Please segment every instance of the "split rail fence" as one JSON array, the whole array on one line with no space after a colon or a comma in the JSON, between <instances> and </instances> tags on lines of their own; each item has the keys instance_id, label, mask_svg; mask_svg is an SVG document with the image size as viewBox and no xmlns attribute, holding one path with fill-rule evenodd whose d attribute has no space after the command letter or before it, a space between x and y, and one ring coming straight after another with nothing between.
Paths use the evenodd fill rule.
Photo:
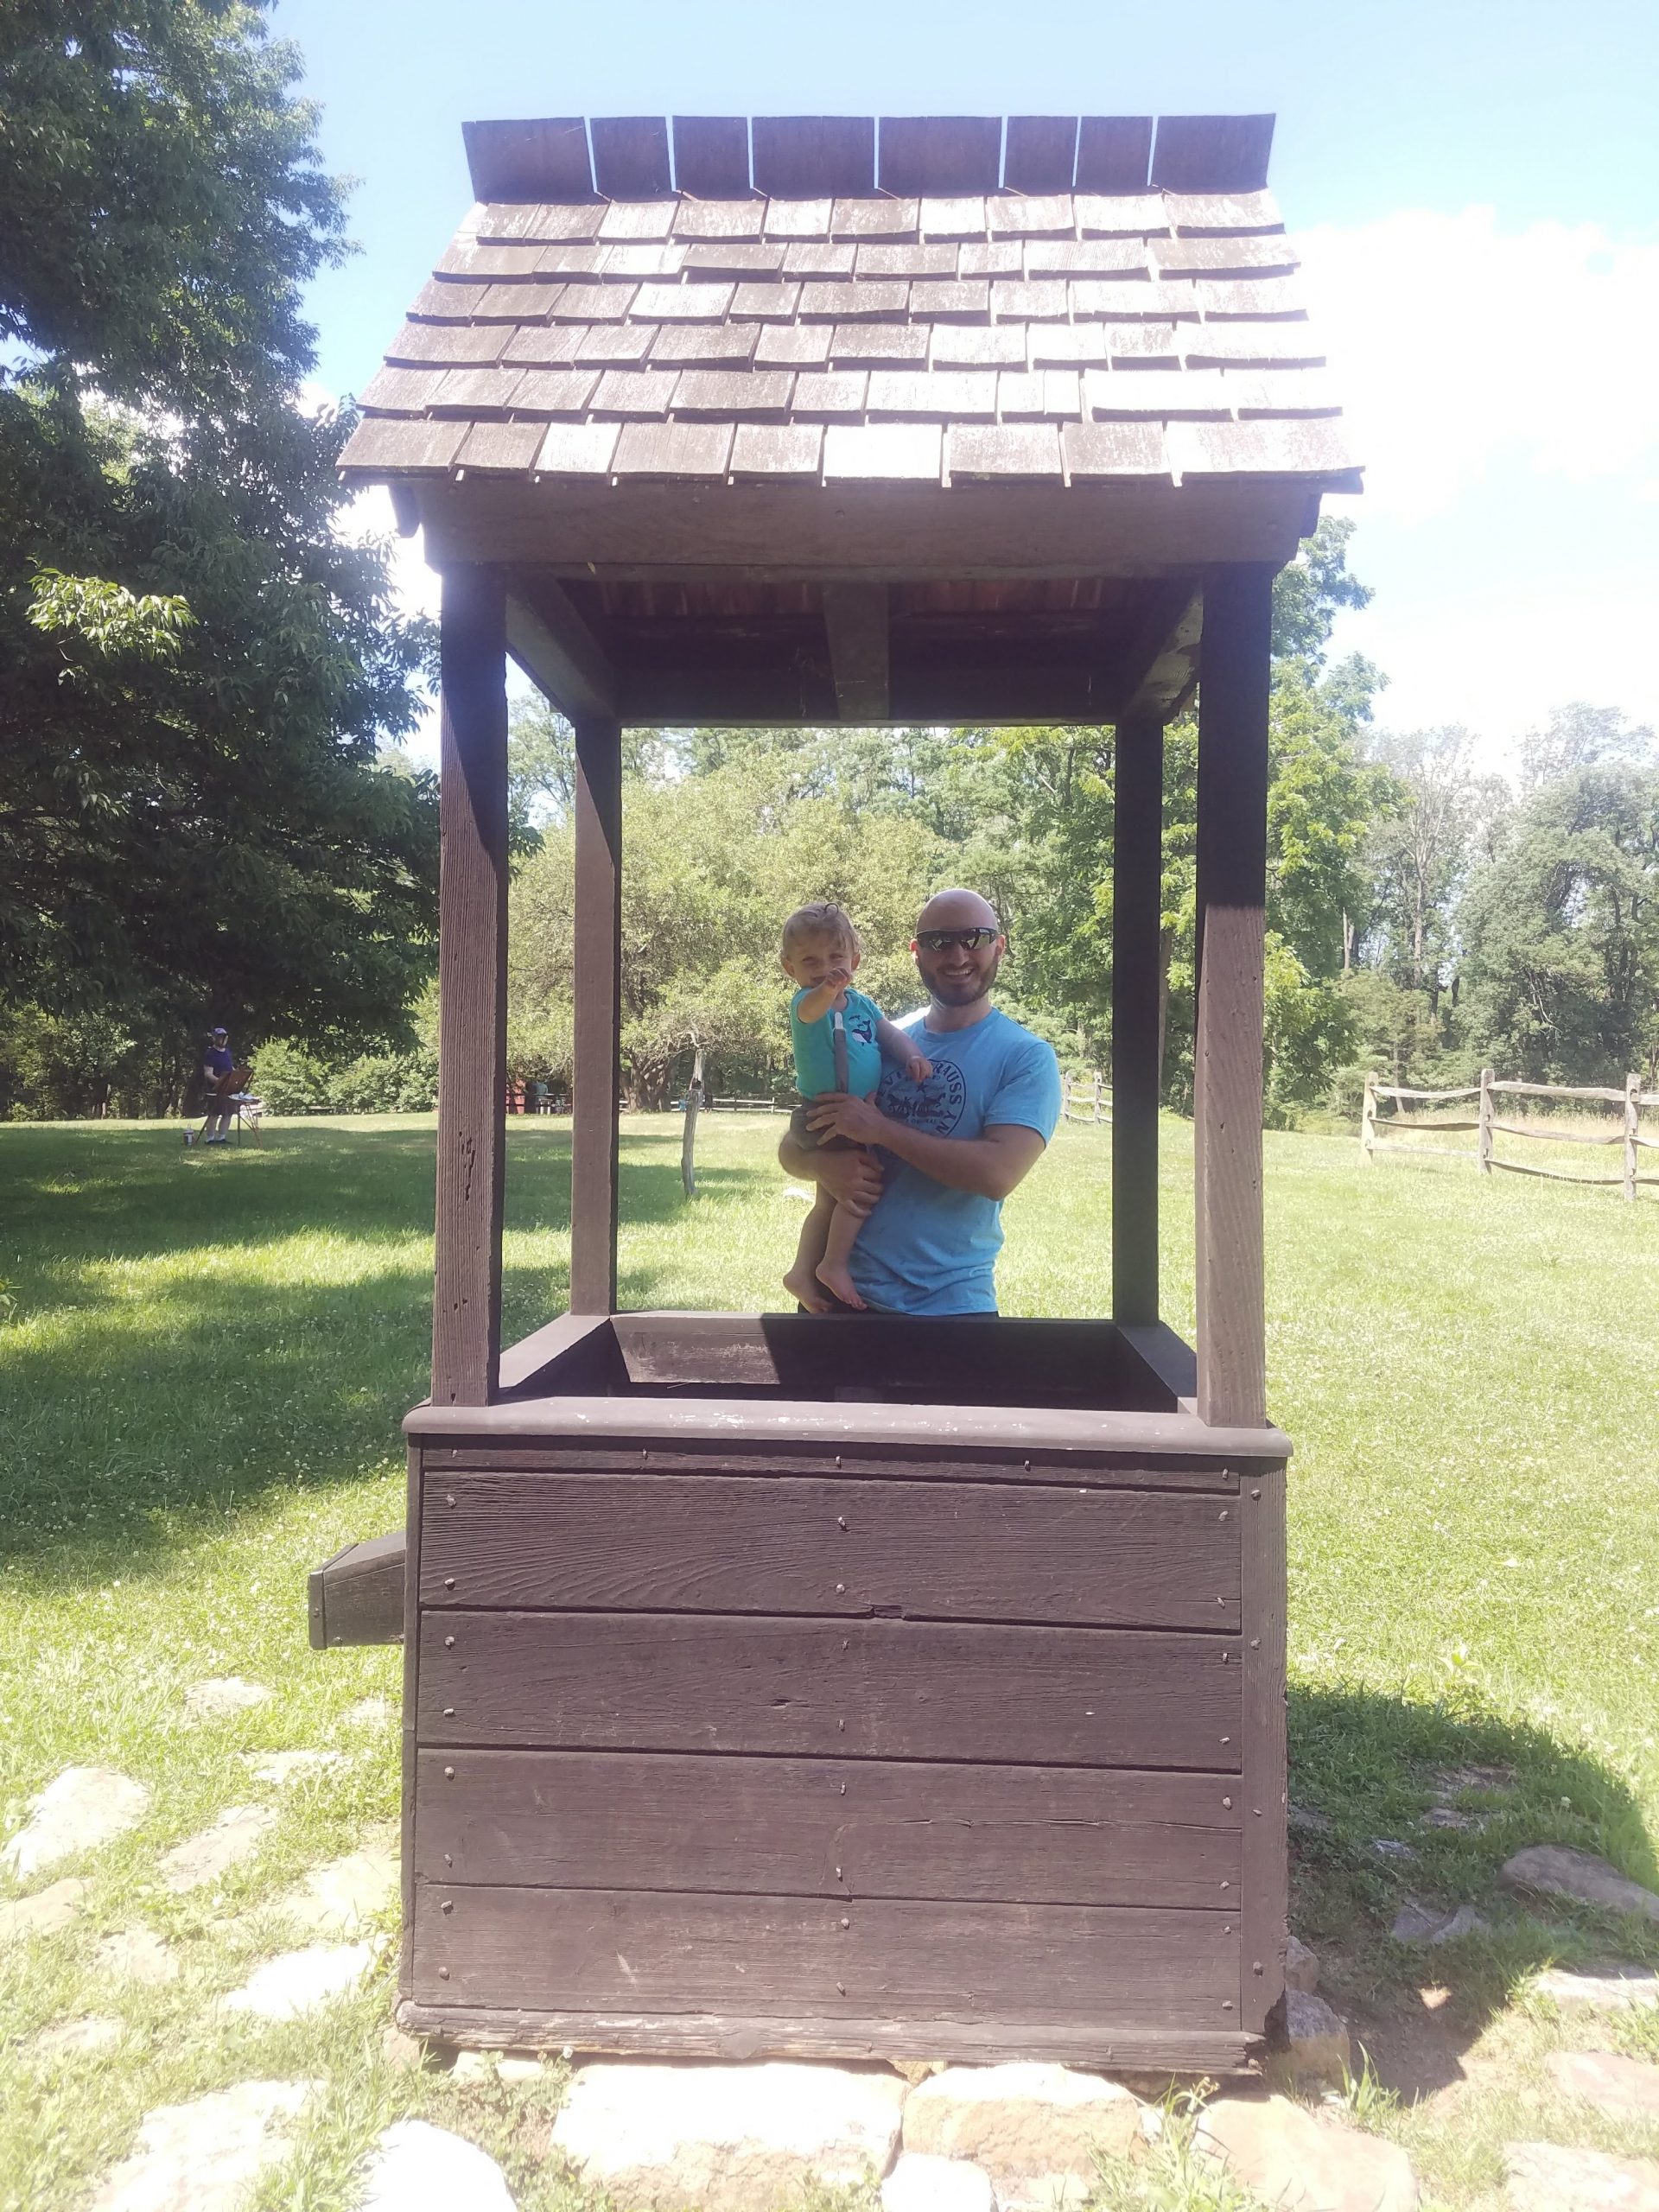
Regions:
<instances>
[{"instance_id":1,"label":"split rail fence","mask_svg":"<svg viewBox=\"0 0 1659 2212\"><path fill-rule=\"evenodd\" d=\"M1659 1151L1659 1136L1641 1134L1641 1109L1659 1106L1659 1090L1643 1090L1640 1076L1628 1073L1623 1087L1549 1085L1498 1078L1487 1068L1477 1085L1442 1090L1421 1090L1385 1084L1366 1077L1361 1133L1362 1158L1369 1166L1378 1152L1434 1155L1472 1161L1482 1173L1517 1173L1543 1179L1619 1188L1625 1200L1635 1201L1639 1185L1659 1185L1659 1174L1639 1173L1642 1151ZM1621 1109L1622 1127L1605 1134L1550 1128L1499 1118L1500 1101L1505 1096L1609 1105ZM1499 1135L1535 1141L1623 1149L1622 1171L1617 1174L1586 1174L1497 1158L1493 1140ZM1429 1121L1401 1110L1399 1101L1439 1107L1463 1099L1478 1100L1475 1119ZM1474 1133L1475 1148L1415 1141L1420 1135L1441 1136ZM1378 1135L1388 1130L1410 1130L1414 1141ZM1396 1101L1394 1111L1378 1114L1378 1100Z\"/></svg>"},{"instance_id":2,"label":"split rail fence","mask_svg":"<svg viewBox=\"0 0 1659 2212\"><path fill-rule=\"evenodd\" d=\"M1090 1081L1065 1075L1062 1076L1062 1109L1064 1120L1094 1124L1110 1124L1112 1118L1110 1086L1103 1084L1102 1074L1096 1070Z\"/></svg>"}]
</instances>

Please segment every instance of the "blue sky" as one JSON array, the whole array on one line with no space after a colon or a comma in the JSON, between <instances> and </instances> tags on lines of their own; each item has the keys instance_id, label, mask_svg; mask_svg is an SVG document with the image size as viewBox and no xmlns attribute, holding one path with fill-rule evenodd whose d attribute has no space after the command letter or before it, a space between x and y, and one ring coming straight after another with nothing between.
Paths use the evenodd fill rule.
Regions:
<instances>
[{"instance_id":1,"label":"blue sky","mask_svg":"<svg viewBox=\"0 0 1659 2212\"><path fill-rule=\"evenodd\" d=\"M352 226L362 253L314 287L321 382L333 392L359 389L470 200L460 127L468 116L691 112L1277 112L1273 186L1308 256L1308 289L1370 468L1352 559L1377 598L1343 633L1390 673L1382 717L1399 726L1466 721L1493 754L1555 702L1581 696L1659 722L1659 175L1650 110L1659 73L1659 6L1652 0L1268 0L1123 6L1112 0L957 1L838 0L834 7L631 0L575 6L560 0L277 0L273 29L300 44L330 167L358 178Z\"/></svg>"}]
</instances>

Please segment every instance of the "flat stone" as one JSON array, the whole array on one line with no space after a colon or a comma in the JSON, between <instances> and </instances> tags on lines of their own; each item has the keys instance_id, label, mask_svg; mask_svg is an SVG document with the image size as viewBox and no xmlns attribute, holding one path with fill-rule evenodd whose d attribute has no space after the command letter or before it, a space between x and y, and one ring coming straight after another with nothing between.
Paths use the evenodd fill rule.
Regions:
<instances>
[{"instance_id":1,"label":"flat stone","mask_svg":"<svg viewBox=\"0 0 1659 2212\"><path fill-rule=\"evenodd\" d=\"M1098 2183L1093 2153L1122 2152L1141 2138L1141 2102L1123 2086L1054 2063L1012 2063L979 2067L951 2066L912 2090L904 2112L904 2149L977 2164L988 2172L1003 2204L1048 2202L1080 2184L1084 2194Z\"/></svg>"},{"instance_id":2,"label":"flat stone","mask_svg":"<svg viewBox=\"0 0 1659 2212\"><path fill-rule=\"evenodd\" d=\"M1418 1854L1412 1845L1402 1840L1388 1838L1371 1839L1370 1848L1381 1858L1398 1861L1408 1861L1415 1859Z\"/></svg>"},{"instance_id":3,"label":"flat stone","mask_svg":"<svg viewBox=\"0 0 1659 2212\"><path fill-rule=\"evenodd\" d=\"M859 2073L791 2061L733 2066L690 2066L598 2062L578 2069L552 2132L552 2146L579 2167L587 2183L604 2188L615 2202L650 2212L674 2212L690 2203L703 2212L772 2212L812 2182L853 2185L886 2172L898 2139L906 2087L889 2072Z\"/></svg>"},{"instance_id":4,"label":"flat stone","mask_svg":"<svg viewBox=\"0 0 1659 2212\"><path fill-rule=\"evenodd\" d=\"M94 1955L94 1966L101 1973L147 1984L160 1984L176 1978L181 1969L179 1960L162 1940L148 1929L135 1927L101 1940Z\"/></svg>"},{"instance_id":5,"label":"flat stone","mask_svg":"<svg viewBox=\"0 0 1659 2212\"><path fill-rule=\"evenodd\" d=\"M78 1916L81 1901L90 1885L84 1879L66 1878L32 1896L0 1905L0 1947L31 1937L47 1937L64 1931Z\"/></svg>"},{"instance_id":6,"label":"flat stone","mask_svg":"<svg viewBox=\"0 0 1659 2212\"><path fill-rule=\"evenodd\" d=\"M1349 2068L1351 2050L1346 2024L1324 1999L1309 1993L1287 1989L1285 2004L1286 2040L1283 2046L1270 2052L1263 2063L1264 2077L1277 2083L1331 2082L1339 2084Z\"/></svg>"},{"instance_id":7,"label":"flat stone","mask_svg":"<svg viewBox=\"0 0 1659 2212\"><path fill-rule=\"evenodd\" d=\"M34 2038L32 2049L38 2054L49 2056L88 2055L106 2051L119 2043L126 2033L125 2023L118 2018L90 2017L67 2022L41 2031Z\"/></svg>"},{"instance_id":8,"label":"flat stone","mask_svg":"<svg viewBox=\"0 0 1659 2212\"><path fill-rule=\"evenodd\" d=\"M92 1767L73 1767L63 1770L29 1803L28 1821L0 1851L0 1866L17 1878L26 1878L73 1853L98 1847L134 1827L142 1820L150 1800L146 1787L111 1770Z\"/></svg>"},{"instance_id":9,"label":"flat stone","mask_svg":"<svg viewBox=\"0 0 1659 2212\"><path fill-rule=\"evenodd\" d=\"M450 2071L452 2080L461 2082L477 2082L490 2078L495 2074L496 2062L495 2053L475 2050L463 2049L457 2051Z\"/></svg>"},{"instance_id":10,"label":"flat stone","mask_svg":"<svg viewBox=\"0 0 1659 2212\"><path fill-rule=\"evenodd\" d=\"M922 2152L904 2152L880 2190L881 2212L994 2212L995 2201L990 2178L981 2168L970 2163Z\"/></svg>"},{"instance_id":11,"label":"flat stone","mask_svg":"<svg viewBox=\"0 0 1659 2212\"><path fill-rule=\"evenodd\" d=\"M1548 1997L1562 2007L1581 2005L1606 2010L1621 2010L1659 2005L1659 1973L1645 1966L1614 1962L1582 1970L1549 1969L1538 1975L1531 1986L1535 1993Z\"/></svg>"},{"instance_id":12,"label":"flat stone","mask_svg":"<svg viewBox=\"0 0 1659 2212\"><path fill-rule=\"evenodd\" d=\"M1331 1817L1316 1809L1300 1806L1293 1802L1287 1806L1287 1824L1292 1829L1311 1834L1329 1834L1334 1832L1335 1823Z\"/></svg>"},{"instance_id":13,"label":"flat stone","mask_svg":"<svg viewBox=\"0 0 1659 2212\"><path fill-rule=\"evenodd\" d=\"M1200 2146L1224 2161L1234 2177L1280 2212L1415 2212L1420 2193L1408 2158L1399 2147L1329 2119L1317 2118L1284 2096L1219 2098L1203 2109L1196 2138Z\"/></svg>"},{"instance_id":14,"label":"flat stone","mask_svg":"<svg viewBox=\"0 0 1659 2212\"><path fill-rule=\"evenodd\" d=\"M1438 1805L1428 1808L1421 1815L1420 1824L1424 1829L1478 1834L1489 1825L1489 1817L1446 1806Z\"/></svg>"},{"instance_id":15,"label":"flat stone","mask_svg":"<svg viewBox=\"0 0 1659 2212\"><path fill-rule=\"evenodd\" d=\"M1659 1921L1659 1896L1621 1874L1604 1859L1570 1847L1544 1845L1527 1847L1510 1859L1501 1869L1499 1878L1512 1889L1544 1894L1585 1903L1611 1911Z\"/></svg>"},{"instance_id":16,"label":"flat stone","mask_svg":"<svg viewBox=\"0 0 1659 2212\"><path fill-rule=\"evenodd\" d=\"M268 1806L233 1806L222 1811L213 1826L181 1843L161 1857L159 1869L164 1886L174 1894L182 1894L216 1880L255 1852L264 1836L275 1823L276 1815Z\"/></svg>"},{"instance_id":17,"label":"flat stone","mask_svg":"<svg viewBox=\"0 0 1659 2212\"><path fill-rule=\"evenodd\" d=\"M105 2178L87 2212L242 2212L255 2182L287 2152L290 2124L316 2086L306 2082L250 2081L181 2105L161 2107L143 2116L136 2150Z\"/></svg>"},{"instance_id":18,"label":"flat stone","mask_svg":"<svg viewBox=\"0 0 1659 2212\"><path fill-rule=\"evenodd\" d=\"M244 1753L243 1758L256 1779L284 1789L311 1775L343 1763L344 1755L337 1751L301 1749L264 1753Z\"/></svg>"},{"instance_id":19,"label":"flat stone","mask_svg":"<svg viewBox=\"0 0 1659 2212\"><path fill-rule=\"evenodd\" d=\"M1509 1765L1461 1765L1443 1770L1434 1777L1433 1793L1443 1800L1467 1792L1489 1795L1504 1795L1513 1790L1516 1777L1515 1770Z\"/></svg>"},{"instance_id":20,"label":"flat stone","mask_svg":"<svg viewBox=\"0 0 1659 2212\"><path fill-rule=\"evenodd\" d=\"M1402 1943L1438 1946L1470 1935L1489 1932L1490 1923L1474 1907L1465 1904L1452 1910L1426 1905L1408 1899L1398 1912L1389 1931L1393 1939Z\"/></svg>"},{"instance_id":21,"label":"flat stone","mask_svg":"<svg viewBox=\"0 0 1659 2212\"><path fill-rule=\"evenodd\" d=\"M1604 2113L1618 2117L1637 2116L1651 2120L1659 2116L1659 2064L1606 2052L1557 2051L1548 2056L1548 2069L1557 2089L1564 2095L1592 2104Z\"/></svg>"},{"instance_id":22,"label":"flat stone","mask_svg":"<svg viewBox=\"0 0 1659 2212\"><path fill-rule=\"evenodd\" d=\"M283 1901L284 1910L294 1918L320 1933L353 1934L377 1918L398 1894L400 1866L397 1851L384 1845L371 1845L314 1870Z\"/></svg>"},{"instance_id":23,"label":"flat stone","mask_svg":"<svg viewBox=\"0 0 1659 2212\"><path fill-rule=\"evenodd\" d=\"M184 1708L188 1719L195 1722L226 1718L265 1704L273 1695L269 1688L238 1676L208 1679L188 1687L184 1695Z\"/></svg>"},{"instance_id":24,"label":"flat stone","mask_svg":"<svg viewBox=\"0 0 1659 2212\"><path fill-rule=\"evenodd\" d=\"M545 2069L543 2062L537 2058L517 2055L505 2055L499 2059L497 2070L499 2079L505 2083L523 2086L544 2079Z\"/></svg>"},{"instance_id":25,"label":"flat stone","mask_svg":"<svg viewBox=\"0 0 1659 2212\"><path fill-rule=\"evenodd\" d=\"M1659 2212L1659 2162L1542 2144L1516 2143L1504 2146L1510 2212Z\"/></svg>"},{"instance_id":26,"label":"flat stone","mask_svg":"<svg viewBox=\"0 0 1659 2212\"><path fill-rule=\"evenodd\" d=\"M1317 1989L1319 1975L1319 1961L1315 1953L1294 1935L1288 1937L1285 1962L1285 1978L1287 1989L1310 1994Z\"/></svg>"},{"instance_id":27,"label":"flat stone","mask_svg":"<svg viewBox=\"0 0 1659 2212\"><path fill-rule=\"evenodd\" d=\"M348 1725L354 1726L379 1726L390 1724L397 1716L391 1701L383 1696L372 1695L357 1701L345 1711L342 1719Z\"/></svg>"},{"instance_id":28,"label":"flat stone","mask_svg":"<svg viewBox=\"0 0 1659 2212\"><path fill-rule=\"evenodd\" d=\"M226 2012L243 2012L270 2020L288 2020L312 2012L353 1988L372 1963L376 1948L370 1942L343 1946L318 1945L274 1958L256 1970L246 1984L219 1999L218 2010Z\"/></svg>"},{"instance_id":29,"label":"flat stone","mask_svg":"<svg viewBox=\"0 0 1659 2212\"><path fill-rule=\"evenodd\" d=\"M484 2151L457 2135L422 2120L397 2121L380 2136L369 2158L359 2212L516 2212L502 2169Z\"/></svg>"}]
</instances>

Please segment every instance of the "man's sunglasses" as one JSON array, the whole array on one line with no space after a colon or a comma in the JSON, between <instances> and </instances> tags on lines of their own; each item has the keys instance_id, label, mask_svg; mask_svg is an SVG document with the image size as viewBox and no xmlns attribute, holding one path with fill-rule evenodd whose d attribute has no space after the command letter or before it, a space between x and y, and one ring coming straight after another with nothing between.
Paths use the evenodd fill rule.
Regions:
<instances>
[{"instance_id":1,"label":"man's sunglasses","mask_svg":"<svg viewBox=\"0 0 1659 2212\"><path fill-rule=\"evenodd\" d=\"M960 930L931 930L918 932L916 940L918 948L932 954L939 954L955 947L971 952L990 946L996 941L999 932L989 926Z\"/></svg>"}]
</instances>

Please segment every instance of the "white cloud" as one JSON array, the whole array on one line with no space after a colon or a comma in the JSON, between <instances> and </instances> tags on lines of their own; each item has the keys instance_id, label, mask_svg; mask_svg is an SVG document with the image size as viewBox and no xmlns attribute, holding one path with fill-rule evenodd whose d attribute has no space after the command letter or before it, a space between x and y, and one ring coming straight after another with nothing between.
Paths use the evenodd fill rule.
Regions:
<instances>
[{"instance_id":1,"label":"white cloud","mask_svg":"<svg viewBox=\"0 0 1659 2212\"><path fill-rule=\"evenodd\" d=\"M1311 311L1330 348L1332 378L1352 419L1357 447L1367 466L1367 505L1413 522L1444 511L1465 490L1510 463L1575 482L1628 474L1637 498L1659 499L1659 245L1617 244L1600 226L1539 223L1505 234L1491 207L1471 207L1457 215L1405 210L1356 228L1322 227L1300 235Z\"/></svg>"}]
</instances>

